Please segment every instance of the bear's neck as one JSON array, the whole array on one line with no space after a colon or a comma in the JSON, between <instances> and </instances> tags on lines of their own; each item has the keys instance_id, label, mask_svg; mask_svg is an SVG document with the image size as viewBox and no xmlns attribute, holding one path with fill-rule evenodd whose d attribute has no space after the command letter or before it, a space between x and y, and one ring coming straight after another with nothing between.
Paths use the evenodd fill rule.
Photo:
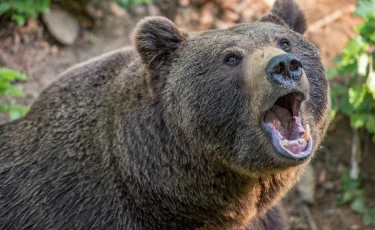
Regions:
<instances>
[{"instance_id":1,"label":"bear's neck","mask_svg":"<svg viewBox=\"0 0 375 230\"><path fill-rule=\"evenodd\" d=\"M133 215L144 221L146 228L163 229L196 229L200 228L209 229L239 229L245 226L275 204L294 182L293 178L297 178L297 173L292 168L286 171L265 175L245 175L217 160L208 158L206 154L196 152L195 148L175 137L179 134L171 134L162 119L141 116L130 116L125 126L125 140L129 143L124 146L126 150L118 154L126 154L126 156L117 156L123 171L121 173L126 181L131 181L131 187L128 182L123 184L128 186L124 199L125 205L132 208Z\"/></svg>"}]
</instances>

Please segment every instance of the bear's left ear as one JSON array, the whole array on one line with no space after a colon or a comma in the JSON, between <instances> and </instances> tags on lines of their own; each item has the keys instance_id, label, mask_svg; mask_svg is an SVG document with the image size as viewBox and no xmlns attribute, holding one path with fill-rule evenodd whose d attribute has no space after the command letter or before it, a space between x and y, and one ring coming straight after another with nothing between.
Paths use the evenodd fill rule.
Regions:
<instances>
[{"instance_id":1,"label":"bear's left ear","mask_svg":"<svg viewBox=\"0 0 375 230\"><path fill-rule=\"evenodd\" d=\"M261 18L260 21L265 22L270 22L286 26L295 31L301 34L305 33L306 27L306 20L304 14L298 5L292 0L276 0L269 14L266 15Z\"/></svg>"},{"instance_id":2,"label":"bear's left ear","mask_svg":"<svg viewBox=\"0 0 375 230\"><path fill-rule=\"evenodd\" d=\"M156 16L154 17L147 17L137 24L133 34L134 40L134 44L144 63L151 72L156 71L157 73L159 69L163 67L166 63L171 54L187 39L188 35L177 28L173 22L168 19L163 17Z\"/></svg>"}]
</instances>

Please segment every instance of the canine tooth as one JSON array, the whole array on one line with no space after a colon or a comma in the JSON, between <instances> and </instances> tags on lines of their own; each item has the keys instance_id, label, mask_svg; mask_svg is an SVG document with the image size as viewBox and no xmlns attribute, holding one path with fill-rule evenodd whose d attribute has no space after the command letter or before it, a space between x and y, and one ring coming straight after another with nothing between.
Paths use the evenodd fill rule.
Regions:
<instances>
[{"instance_id":1,"label":"canine tooth","mask_svg":"<svg viewBox=\"0 0 375 230\"><path fill-rule=\"evenodd\" d=\"M286 139L282 140L282 143L280 143L284 146L287 146L289 142L287 141L289 140L284 140Z\"/></svg>"},{"instance_id":2,"label":"canine tooth","mask_svg":"<svg viewBox=\"0 0 375 230\"><path fill-rule=\"evenodd\" d=\"M303 137L303 138L307 143L309 141L310 137L310 127L308 123L305 128L305 133Z\"/></svg>"},{"instance_id":3,"label":"canine tooth","mask_svg":"<svg viewBox=\"0 0 375 230\"><path fill-rule=\"evenodd\" d=\"M273 121L273 125L275 129L276 129L280 128L281 124L279 120L277 119Z\"/></svg>"}]
</instances>

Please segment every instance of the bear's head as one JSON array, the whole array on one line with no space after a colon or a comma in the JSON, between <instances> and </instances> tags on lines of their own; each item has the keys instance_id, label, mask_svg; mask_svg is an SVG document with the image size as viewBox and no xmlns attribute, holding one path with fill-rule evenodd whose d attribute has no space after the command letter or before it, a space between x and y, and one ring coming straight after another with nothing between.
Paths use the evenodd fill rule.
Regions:
<instances>
[{"instance_id":1,"label":"bear's head","mask_svg":"<svg viewBox=\"0 0 375 230\"><path fill-rule=\"evenodd\" d=\"M161 17L149 17L140 22L134 33L134 43L148 73L148 79L152 95L161 105L166 126L181 137L199 153L209 154L243 172L258 172L283 169L287 167L296 166L308 161L318 147L327 128L330 104L328 84L318 50L303 36L306 26L304 15L298 6L291 0L277 0L269 14L252 24L242 24L223 30L213 30L191 34L187 34L180 30L168 19Z\"/></svg>"}]
</instances>

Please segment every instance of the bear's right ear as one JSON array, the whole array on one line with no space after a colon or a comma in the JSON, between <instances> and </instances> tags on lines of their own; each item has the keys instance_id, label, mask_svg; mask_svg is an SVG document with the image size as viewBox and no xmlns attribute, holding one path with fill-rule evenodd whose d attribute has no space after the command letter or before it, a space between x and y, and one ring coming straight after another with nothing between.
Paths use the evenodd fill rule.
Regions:
<instances>
[{"instance_id":1,"label":"bear's right ear","mask_svg":"<svg viewBox=\"0 0 375 230\"><path fill-rule=\"evenodd\" d=\"M162 68L167 61L171 54L187 39L188 35L177 28L173 22L168 19L163 17L156 16L154 17L147 17L137 24L136 28L133 35L134 39L134 44L143 61L151 72L158 72L159 68Z\"/></svg>"},{"instance_id":2,"label":"bear's right ear","mask_svg":"<svg viewBox=\"0 0 375 230\"><path fill-rule=\"evenodd\" d=\"M306 20L303 12L294 0L276 0L269 14L266 15L261 18L260 21L265 22L270 22L288 27L293 30L301 34L305 33L306 27Z\"/></svg>"}]
</instances>

